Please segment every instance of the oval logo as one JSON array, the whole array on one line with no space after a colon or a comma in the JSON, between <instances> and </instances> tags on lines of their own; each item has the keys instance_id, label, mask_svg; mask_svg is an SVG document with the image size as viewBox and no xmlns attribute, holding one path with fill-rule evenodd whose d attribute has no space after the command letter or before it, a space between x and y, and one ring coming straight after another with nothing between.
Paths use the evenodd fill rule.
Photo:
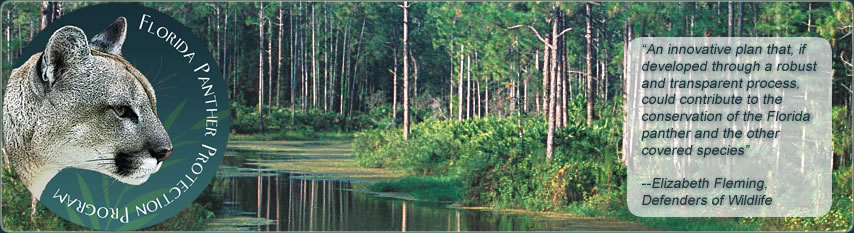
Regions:
<instances>
[{"instance_id":1,"label":"oval logo","mask_svg":"<svg viewBox=\"0 0 854 233\"><path fill-rule=\"evenodd\" d=\"M229 105L226 85L216 61L208 51L207 45L176 20L155 10L134 4L99 4L74 11L49 25L32 40L18 60L10 77L4 98L4 145L11 164L32 194L52 212L74 223L100 230L134 230L161 222L175 215L193 202L211 181L223 159L229 131Z\"/></svg>"}]
</instances>

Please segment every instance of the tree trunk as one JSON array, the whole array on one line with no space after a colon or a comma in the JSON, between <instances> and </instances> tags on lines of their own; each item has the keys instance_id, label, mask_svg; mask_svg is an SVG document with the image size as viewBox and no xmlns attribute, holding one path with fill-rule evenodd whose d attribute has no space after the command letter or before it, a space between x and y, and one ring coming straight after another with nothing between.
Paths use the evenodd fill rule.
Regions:
<instances>
[{"instance_id":1,"label":"tree trunk","mask_svg":"<svg viewBox=\"0 0 854 233\"><path fill-rule=\"evenodd\" d=\"M476 93L475 102L476 115L478 118L482 116L482 107L481 84L480 80L475 79L475 89Z\"/></svg>"},{"instance_id":2,"label":"tree trunk","mask_svg":"<svg viewBox=\"0 0 854 233\"><path fill-rule=\"evenodd\" d=\"M454 63L454 56L451 50L453 49L453 42L452 42L449 50L448 53L450 59L449 60L450 67L449 71L449 77L450 75L448 82L449 86L448 93L448 114L447 119L450 120L454 118L453 113L453 99L454 87L453 83L454 66L453 61Z\"/></svg>"},{"instance_id":3,"label":"tree trunk","mask_svg":"<svg viewBox=\"0 0 854 233\"><path fill-rule=\"evenodd\" d=\"M543 51L543 61L542 70L543 78L542 82L543 86L542 87L543 91L542 96L542 107L541 111L545 114L548 114L547 105L548 107L549 79L549 72L550 68L548 66L550 58L549 55L549 51L548 44L545 44Z\"/></svg>"},{"instance_id":4,"label":"tree trunk","mask_svg":"<svg viewBox=\"0 0 854 233\"><path fill-rule=\"evenodd\" d=\"M348 39L348 33L350 28L350 24L351 23L347 22L347 26L344 33L344 39L342 47L341 66L341 70L340 74L341 76L339 82L340 91L339 96L340 97L339 104L339 114L342 115L344 114L344 86L346 77L345 70L345 66L348 62L346 58L347 47Z\"/></svg>"},{"instance_id":5,"label":"tree trunk","mask_svg":"<svg viewBox=\"0 0 854 233\"><path fill-rule=\"evenodd\" d=\"M305 36L304 27L300 26L304 24L303 15L303 4L301 1L298 5L296 12L297 14L295 26L297 45L296 52L294 60L295 60L295 68L298 69L297 76L297 90L296 90L299 95L298 99L300 100L300 107L302 111L306 111L306 97L305 76L306 72L305 67Z\"/></svg>"},{"instance_id":6,"label":"tree trunk","mask_svg":"<svg viewBox=\"0 0 854 233\"><path fill-rule=\"evenodd\" d=\"M563 53L562 58L562 67L564 71L562 72L561 77L562 92L560 93L561 97L559 110L561 113L562 118L561 121L561 127L566 127L568 124L567 95L572 93L572 87L569 78L571 71L567 57L568 55L568 50L566 47L566 43L568 39L564 37L562 40L562 46L558 49ZM564 12L561 22L565 25L560 28L564 28L567 22L565 18L566 14Z\"/></svg>"},{"instance_id":7,"label":"tree trunk","mask_svg":"<svg viewBox=\"0 0 854 233\"><path fill-rule=\"evenodd\" d=\"M310 47L313 46L313 41L310 41L311 32L309 32L310 29L313 33L313 27L311 26L311 22L304 22L303 32L304 38L302 38L303 52L303 58L302 62L303 68L303 111L308 112L312 107L311 97L312 91L311 80L313 77L313 73L312 60L308 60L313 58L310 52ZM310 13L308 5L311 3L306 3L305 11L305 15L311 14ZM309 21L313 20L310 16L306 16L304 19Z\"/></svg>"},{"instance_id":8,"label":"tree trunk","mask_svg":"<svg viewBox=\"0 0 854 233\"><path fill-rule=\"evenodd\" d=\"M406 59L406 54L408 54L408 7L411 5L407 2L405 0L402 6L403 10L403 65L403 105L404 110L403 123L403 134L404 140L408 140L409 136L409 97L408 92L409 94L408 84L409 86L408 73L408 59Z\"/></svg>"},{"instance_id":9,"label":"tree trunk","mask_svg":"<svg viewBox=\"0 0 854 233\"><path fill-rule=\"evenodd\" d=\"M233 84L232 89L233 87L233 95L232 93L233 98L237 98L238 95L237 90L238 82L241 77L240 75L237 75L237 71L239 70L240 64L239 62L242 54L244 54L240 52L241 43L238 43L238 35L242 34L243 30L243 27L237 27L233 37L233 44L234 44L232 52L233 56L232 61L233 59L232 65L233 69L232 69L232 76L231 74ZM237 26L237 21L238 17L233 17L233 24Z\"/></svg>"},{"instance_id":10,"label":"tree trunk","mask_svg":"<svg viewBox=\"0 0 854 233\"><path fill-rule=\"evenodd\" d=\"M393 73L393 111L392 116L393 116L392 120L396 120L397 112L397 95L398 97L397 90L398 90L397 83L397 82L398 60L396 47L394 50L393 48L394 60L394 65L392 75Z\"/></svg>"},{"instance_id":11,"label":"tree trunk","mask_svg":"<svg viewBox=\"0 0 854 233\"><path fill-rule=\"evenodd\" d=\"M523 106L522 111L524 111L527 115L528 111L528 77L526 74L523 79Z\"/></svg>"},{"instance_id":12,"label":"tree trunk","mask_svg":"<svg viewBox=\"0 0 854 233\"><path fill-rule=\"evenodd\" d=\"M557 21L559 9L557 6L553 6L554 16L552 23L551 49L551 51L549 62L550 65L549 70L550 75L549 78L549 86L548 113L548 126L547 139L546 156L548 161L551 161L554 154L554 143L555 119L555 112L556 103L555 105L556 93L556 77L557 57L558 19Z\"/></svg>"},{"instance_id":13,"label":"tree trunk","mask_svg":"<svg viewBox=\"0 0 854 233\"><path fill-rule=\"evenodd\" d=\"M475 88L475 94L473 94L475 98L472 103L473 106L475 110L473 111L473 115L476 114L478 118L479 117L481 116L481 93L480 82L481 81L476 78L475 77L475 82L473 85ZM478 53L476 49L475 52L475 67L478 67Z\"/></svg>"},{"instance_id":14,"label":"tree trunk","mask_svg":"<svg viewBox=\"0 0 854 233\"><path fill-rule=\"evenodd\" d=\"M317 66L316 51L315 30L316 26L315 19L315 4L312 4L311 11L311 53L312 59L311 57L312 67L312 108L317 108Z\"/></svg>"},{"instance_id":15,"label":"tree trunk","mask_svg":"<svg viewBox=\"0 0 854 233\"><path fill-rule=\"evenodd\" d=\"M486 79L484 83L484 93L485 91L484 106L485 110L484 111L485 114L482 116L488 116L489 114L489 105L490 101L489 96L489 79Z\"/></svg>"},{"instance_id":16,"label":"tree trunk","mask_svg":"<svg viewBox=\"0 0 854 233\"><path fill-rule=\"evenodd\" d=\"M727 21L727 35L728 37L732 37L733 33L733 8L732 4L733 5L732 1L729 1L727 5L728 10Z\"/></svg>"},{"instance_id":17,"label":"tree trunk","mask_svg":"<svg viewBox=\"0 0 854 233\"><path fill-rule=\"evenodd\" d=\"M535 49L535 69L540 72L543 72L539 63L539 57L540 59L539 53L539 49ZM535 108L536 107L535 111L538 112L542 109L539 104L540 97L535 97L536 104ZM545 89L545 86L543 86L543 89Z\"/></svg>"},{"instance_id":18,"label":"tree trunk","mask_svg":"<svg viewBox=\"0 0 854 233\"><path fill-rule=\"evenodd\" d=\"M361 50L363 43L363 37L365 29L366 21L367 16L363 17L363 21L360 32L357 49L355 64L350 82L349 91L350 89L350 99L348 111L348 116L354 110L354 104L358 101L354 101L360 96L356 94L356 86L359 64L360 59L361 61Z\"/></svg>"},{"instance_id":19,"label":"tree trunk","mask_svg":"<svg viewBox=\"0 0 854 233\"><path fill-rule=\"evenodd\" d=\"M290 72L290 82L289 87L291 115L291 125L295 124L294 123L295 111L295 79L296 75L295 70L295 61L296 53L295 55L296 37L296 31L293 29L295 28L293 20L293 4L289 9L289 28L291 36L290 50L290 54L289 58L290 62L289 68Z\"/></svg>"},{"instance_id":20,"label":"tree trunk","mask_svg":"<svg viewBox=\"0 0 854 233\"><path fill-rule=\"evenodd\" d=\"M331 46L331 40L329 35L330 31L330 27L328 13L328 3L324 3L324 34L325 46L324 51L324 73L323 90L323 94L324 112L328 112L328 92L329 76L330 64L328 56L329 50Z\"/></svg>"},{"instance_id":21,"label":"tree trunk","mask_svg":"<svg viewBox=\"0 0 854 233\"><path fill-rule=\"evenodd\" d=\"M510 90L511 99L512 101L510 107L510 111L507 115L511 115L515 113L520 116L520 103L519 105L520 99L520 94L521 73L519 64L517 63L514 69L516 76L514 79L511 79ZM487 110L487 116L489 113Z\"/></svg>"},{"instance_id":22,"label":"tree trunk","mask_svg":"<svg viewBox=\"0 0 854 233\"><path fill-rule=\"evenodd\" d=\"M470 119L471 117L471 56L467 56L467 67L466 96L466 119Z\"/></svg>"},{"instance_id":23,"label":"tree trunk","mask_svg":"<svg viewBox=\"0 0 854 233\"><path fill-rule=\"evenodd\" d=\"M330 82L329 87L330 91L329 102L329 111L334 112L335 107L336 93L336 80L340 80L340 75L336 72L336 68L341 61L337 56L340 44L338 43L341 38L341 30L334 30L330 25L330 30L332 35L337 35L332 40L332 44L334 48L331 52L331 56L332 62L331 66L329 67L330 71Z\"/></svg>"},{"instance_id":24,"label":"tree trunk","mask_svg":"<svg viewBox=\"0 0 854 233\"><path fill-rule=\"evenodd\" d=\"M283 11L281 8L281 4L280 2L278 13L279 13L278 18L278 23L279 29L278 27L277 46L277 75L276 98L276 106L280 106L281 92L281 87L282 65L282 46L281 46L283 35Z\"/></svg>"},{"instance_id":25,"label":"tree trunk","mask_svg":"<svg viewBox=\"0 0 854 233\"><path fill-rule=\"evenodd\" d=\"M458 120L462 120L463 118L463 84L464 78L463 80L464 58L464 45L461 45L460 54L460 67L459 71L458 92L458 115L457 113Z\"/></svg>"},{"instance_id":26,"label":"tree trunk","mask_svg":"<svg viewBox=\"0 0 854 233\"><path fill-rule=\"evenodd\" d=\"M412 61L413 69L413 97L416 98L417 98L418 94L418 68L417 61L415 57L410 50L410 56Z\"/></svg>"},{"instance_id":27,"label":"tree trunk","mask_svg":"<svg viewBox=\"0 0 854 233\"><path fill-rule=\"evenodd\" d=\"M223 62L221 48L221 33L222 35L220 28L221 28L220 19L220 8L215 4L217 3L213 3L214 9L214 17L216 32L216 59L219 63L219 64L223 65Z\"/></svg>"},{"instance_id":28,"label":"tree trunk","mask_svg":"<svg viewBox=\"0 0 854 233\"><path fill-rule=\"evenodd\" d=\"M558 101L555 104L555 128L563 126L562 119L561 104L560 100L563 95L564 89L562 83L562 77L564 73L564 70L562 65L564 60L563 45L563 39L554 37L555 42L553 43L556 45L554 48L556 56L554 57L556 66L554 76L554 80L556 88L554 89L556 93L554 101ZM556 10L555 17L557 28L563 28L563 19L562 14Z\"/></svg>"},{"instance_id":29,"label":"tree trunk","mask_svg":"<svg viewBox=\"0 0 854 233\"><path fill-rule=\"evenodd\" d=\"M258 93L258 107L259 127L263 134L264 129L263 122L263 113L262 109L263 103L263 92L264 88L263 77L263 42L264 38L263 33L264 30L263 25L263 10L264 8L263 3L260 3L259 12L259 23L258 21L259 29L259 49L258 56L259 60L258 73L259 84Z\"/></svg>"},{"instance_id":30,"label":"tree trunk","mask_svg":"<svg viewBox=\"0 0 854 233\"><path fill-rule=\"evenodd\" d=\"M587 77L587 120L587 125L591 125L593 121L594 115L594 104L595 98L594 93L594 77L592 73L592 58L591 23L591 3L585 4L586 12L586 33L585 37L586 41L586 63L587 69L586 73Z\"/></svg>"},{"instance_id":31,"label":"tree trunk","mask_svg":"<svg viewBox=\"0 0 854 233\"><path fill-rule=\"evenodd\" d=\"M11 37L11 23L6 23L6 35L6 48L5 52L7 55L6 59L8 60L6 61L12 61ZM12 9L7 10L7 18L8 22L12 22L12 17L11 17L13 9L14 9L14 4L12 8ZM1 84L0 87L6 87L5 82L2 86Z\"/></svg>"},{"instance_id":32,"label":"tree trunk","mask_svg":"<svg viewBox=\"0 0 854 233\"><path fill-rule=\"evenodd\" d=\"M22 26L21 24L17 24L17 34L18 40L19 42L24 40L25 38L22 31ZM19 45L15 56L16 58L20 56L22 53L23 48L24 46ZM31 24L32 24L32 22L28 22Z\"/></svg>"},{"instance_id":33,"label":"tree trunk","mask_svg":"<svg viewBox=\"0 0 854 233\"><path fill-rule=\"evenodd\" d=\"M623 108L624 114L628 114L629 110L628 108L629 104L627 100L628 92L629 90L626 89L626 85L629 80L627 71L630 66L630 60L628 56L623 56L623 62L622 87L622 94L624 103ZM630 18L627 17L624 22L624 35L623 52L628 50L629 43L633 38L632 33L634 24L630 23ZM622 162L627 163L628 155L624 146L622 149L622 156L621 158ZM623 133L624 137L629 137L628 128L624 125L622 134ZM689 27L689 33L693 33L693 27Z\"/></svg>"},{"instance_id":34,"label":"tree trunk","mask_svg":"<svg viewBox=\"0 0 854 233\"><path fill-rule=\"evenodd\" d=\"M222 59L221 63L222 65L224 81L225 81L227 85L230 75L229 74L230 68L229 70L228 53L228 7L230 3L226 3L226 7L224 11L224 17L223 22L224 26L223 39L222 37L223 42ZM226 85L226 89L228 89L227 87ZM232 99L234 98L232 95Z\"/></svg>"},{"instance_id":35,"label":"tree trunk","mask_svg":"<svg viewBox=\"0 0 854 233\"><path fill-rule=\"evenodd\" d=\"M566 72L566 74L562 76L561 80L563 92L561 94L561 102L559 110L560 108L562 118L561 121L562 122L561 127L565 127L568 125L568 121L567 98L567 94L566 92L568 88L569 90L568 72ZM566 61L563 62L566 63ZM569 69L566 70L569 71Z\"/></svg>"},{"instance_id":36,"label":"tree trunk","mask_svg":"<svg viewBox=\"0 0 854 233\"><path fill-rule=\"evenodd\" d=\"M555 89L554 89L556 93L555 98L555 122L556 128L563 125L562 119L563 119L561 111L561 98L564 91L563 82L562 83L563 66L562 68L563 55L560 49L561 41L559 38L556 43L558 45L556 48L556 66L555 68L556 72L554 75Z\"/></svg>"},{"instance_id":37,"label":"tree trunk","mask_svg":"<svg viewBox=\"0 0 854 233\"><path fill-rule=\"evenodd\" d=\"M602 70L600 71L602 76L602 80L604 80L602 93L605 100L609 100L609 86L608 88L609 82L608 65L609 59L607 43L608 39L607 28L607 17L603 17L603 21L601 29L602 33L602 48L603 46L602 52L603 56L602 63Z\"/></svg>"},{"instance_id":38,"label":"tree trunk","mask_svg":"<svg viewBox=\"0 0 854 233\"><path fill-rule=\"evenodd\" d=\"M40 22L40 30L42 30L47 26L48 22L48 15L49 11L48 9L49 3L48 1L44 1L42 2L41 2L39 6L40 6L41 15Z\"/></svg>"},{"instance_id":39,"label":"tree trunk","mask_svg":"<svg viewBox=\"0 0 854 233\"><path fill-rule=\"evenodd\" d=\"M743 34L742 35L743 29L743 2L739 2L737 12L738 10L738 19L737 24L738 34L737 34L740 38Z\"/></svg>"},{"instance_id":40,"label":"tree trunk","mask_svg":"<svg viewBox=\"0 0 854 233\"><path fill-rule=\"evenodd\" d=\"M61 2L51 2L45 1L40 4L40 6L42 13L40 22L40 30L42 30L48 25L54 21L59 19L61 11ZM31 30L31 34L32 32L35 30Z\"/></svg>"},{"instance_id":41,"label":"tree trunk","mask_svg":"<svg viewBox=\"0 0 854 233\"><path fill-rule=\"evenodd\" d=\"M602 54L604 49L603 46L602 27L597 27L592 30L594 30L593 59L593 63L595 67L594 72L597 81L593 83L597 86L595 86L596 95L597 99L604 99L605 97L604 93L605 89L604 74L604 61L600 58L600 54Z\"/></svg>"},{"instance_id":42,"label":"tree trunk","mask_svg":"<svg viewBox=\"0 0 854 233\"><path fill-rule=\"evenodd\" d=\"M272 40L273 42L272 34L273 36L272 27L272 22L268 18L267 23L267 32L268 36L266 53L267 51L268 80L267 84L268 88L267 97L267 104L272 106L273 87L272 78L273 63L272 62ZM267 112L272 111L272 108Z\"/></svg>"}]
</instances>

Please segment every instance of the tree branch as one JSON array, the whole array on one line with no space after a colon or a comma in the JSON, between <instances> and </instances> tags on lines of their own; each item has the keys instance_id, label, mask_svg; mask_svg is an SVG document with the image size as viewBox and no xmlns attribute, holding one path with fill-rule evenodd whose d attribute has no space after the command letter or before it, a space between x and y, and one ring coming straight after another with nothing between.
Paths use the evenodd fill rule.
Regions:
<instances>
[{"instance_id":1,"label":"tree branch","mask_svg":"<svg viewBox=\"0 0 854 233\"><path fill-rule=\"evenodd\" d=\"M846 89L849 93L854 94L854 91L853 91L845 85L839 85Z\"/></svg>"},{"instance_id":2,"label":"tree branch","mask_svg":"<svg viewBox=\"0 0 854 233\"><path fill-rule=\"evenodd\" d=\"M839 38L841 39L845 38L845 37L853 35L852 34L852 32L850 31L848 32Z\"/></svg>"},{"instance_id":3,"label":"tree branch","mask_svg":"<svg viewBox=\"0 0 854 233\"><path fill-rule=\"evenodd\" d=\"M561 36L565 33L572 30L574 28L568 28L559 33L557 37L559 38Z\"/></svg>"},{"instance_id":4,"label":"tree branch","mask_svg":"<svg viewBox=\"0 0 854 233\"><path fill-rule=\"evenodd\" d=\"M846 61L845 58L845 54L843 51L840 55L840 58L844 64L849 68L847 69L851 69L851 67L854 67L854 63L853 65L850 61Z\"/></svg>"},{"instance_id":5,"label":"tree branch","mask_svg":"<svg viewBox=\"0 0 854 233\"><path fill-rule=\"evenodd\" d=\"M526 25L529 29L533 31L537 37L542 43L546 44L546 46L550 48L551 46L540 34L534 27L530 25ZM507 28L509 29L512 29L521 27L524 25L517 25L513 26Z\"/></svg>"}]
</instances>

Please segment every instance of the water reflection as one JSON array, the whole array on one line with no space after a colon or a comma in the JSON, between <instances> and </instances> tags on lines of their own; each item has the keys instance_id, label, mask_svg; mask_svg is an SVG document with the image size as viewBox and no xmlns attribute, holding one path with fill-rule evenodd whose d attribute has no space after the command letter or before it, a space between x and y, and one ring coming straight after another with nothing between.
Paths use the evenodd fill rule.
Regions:
<instances>
[{"instance_id":1,"label":"water reflection","mask_svg":"<svg viewBox=\"0 0 854 233\"><path fill-rule=\"evenodd\" d=\"M246 223L234 222L234 226L259 231L327 231L350 230L455 230L461 229L460 211L439 205L421 204L410 204L406 201L378 198L366 193L352 191L352 182L347 181L320 179L306 179L294 174L284 173L269 175L270 171L260 171L261 175L254 177L232 177L224 178L233 189L223 197L229 211L224 215L233 217L242 216L251 216L271 220L270 224L260 221L254 221ZM417 216L417 220L410 219Z\"/></svg>"},{"instance_id":2,"label":"water reflection","mask_svg":"<svg viewBox=\"0 0 854 233\"><path fill-rule=\"evenodd\" d=\"M531 214L519 214L491 211L456 209L437 203L406 201L389 198L380 198L368 193L353 190L355 182L348 180L324 179L259 167L259 161L269 160L298 159L276 154L269 154L253 152L230 153L212 184L212 190L224 199L223 209L219 210L209 230L248 231L363 231L371 230L396 231L516 231L585 230L604 230L608 223L586 220L571 220L548 218ZM609 230L624 230L619 228Z\"/></svg>"}]
</instances>

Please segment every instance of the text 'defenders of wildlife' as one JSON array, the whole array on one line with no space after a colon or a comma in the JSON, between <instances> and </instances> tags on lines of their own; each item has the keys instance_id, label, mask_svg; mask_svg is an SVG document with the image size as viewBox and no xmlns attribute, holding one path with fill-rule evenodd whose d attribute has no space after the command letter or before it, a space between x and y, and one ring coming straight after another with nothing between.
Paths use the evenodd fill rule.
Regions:
<instances>
[{"instance_id":1,"label":"text 'defenders of wildlife'","mask_svg":"<svg viewBox=\"0 0 854 233\"><path fill-rule=\"evenodd\" d=\"M634 215L650 217L811 217L824 215L830 209L832 188L831 95L832 71L830 44L821 38L762 38L754 37L732 38L698 38L660 37L656 38L639 38L631 41L625 53L628 59L626 84L626 131L623 142L628 174L628 207Z\"/></svg>"}]
</instances>

